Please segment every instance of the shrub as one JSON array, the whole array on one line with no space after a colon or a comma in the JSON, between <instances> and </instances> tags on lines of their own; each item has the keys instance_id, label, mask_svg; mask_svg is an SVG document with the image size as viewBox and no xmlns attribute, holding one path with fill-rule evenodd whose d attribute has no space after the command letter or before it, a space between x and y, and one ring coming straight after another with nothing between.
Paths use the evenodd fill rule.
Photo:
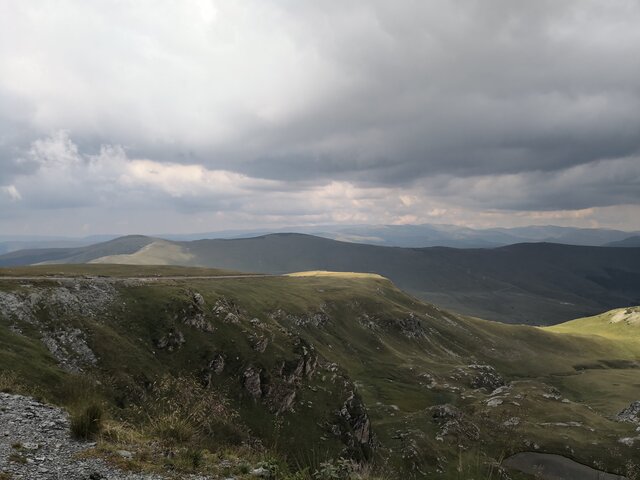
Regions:
<instances>
[{"instance_id":1,"label":"shrub","mask_svg":"<svg viewBox=\"0 0 640 480\"><path fill-rule=\"evenodd\" d=\"M16 375L12 372L4 372L0 372L0 392L10 393L14 393L21 390L22 385L19 382Z\"/></svg>"},{"instance_id":2,"label":"shrub","mask_svg":"<svg viewBox=\"0 0 640 480\"><path fill-rule=\"evenodd\" d=\"M340 459L327 461L320 463L319 467L313 474L314 480L346 480L360 478L371 478L370 475L369 468L357 463L352 460L343 458L338 458Z\"/></svg>"},{"instance_id":3,"label":"shrub","mask_svg":"<svg viewBox=\"0 0 640 480\"><path fill-rule=\"evenodd\" d=\"M204 457L203 451L198 449L187 449L183 454L185 460L189 468L195 471L196 470L201 467L203 463Z\"/></svg>"},{"instance_id":4,"label":"shrub","mask_svg":"<svg viewBox=\"0 0 640 480\"><path fill-rule=\"evenodd\" d=\"M44 398L42 390L31 385L28 385L22 382L21 378L14 372L10 371L0 371L0 392L13 394L17 394L34 397L37 401L41 401Z\"/></svg>"},{"instance_id":5,"label":"shrub","mask_svg":"<svg viewBox=\"0 0 640 480\"><path fill-rule=\"evenodd\" d=\"M71 418L71 432L74 437L85 440L93 438L102 430L103 410L101 406L96 404L91 404L85 408L74 413Z\"/></svg>"},{"instance_id":6,"label":"shrub","mask_svg":"<svg viewBox=\"0 0 640 480\"><path fill-rule=\"evenodd\" d=\"M267 457L261 462L259 466L268 472L270 478L277 478L281 472L281 468L280 461L274 457Z\"/></svg>"},{"instance_id":7,"label":"shrub","mask_svg":"<svg viewBox=\"0 0 640 480\"><path fill-rule=\"evenodd\" d=\"M82 408L82 406L97 403L98 394L97 393L95 380L87 376L76 374L65 375L57 390L57 396L59 402L71 408Z\"/></svg>"},{"instance_id":8,"label":"shrub","mask_svg":"<svg viewBox=\"0 0 640 480\"><path fill-rule=\"evenodd\" d=\"M227 400L218 393L205 387L192 377L175 377L166 375L157 379L146 392L139 405L135 409L139 418L146 418L152 431L165 441L172 444L196 442L204 449L207 445L240 444L248 435L238 420L238 414L228 407Z\"/></svg>"},{"instance_id":9,"label":"shrub","mask_svg":"<svg viewBox=\"0 0 640 480\"><path fill-rule=\"evenodd\" d=\"M193 438L195 432L194 428L190 421L173 414L168 414L152 420L152 429L161 439L170 444L177 444L187 442Z\"/></svg>"},{"instance_id":10,"label":"shrub","mask_svg":"<svg viewBox=\"0 0 640 480\"><path fill-rule=\"evenodd\" d=\"M283 480L308 480L311 478L307 470L303 470L305 471L299 471L285 476Z\"/></svg>"}]
</instances>

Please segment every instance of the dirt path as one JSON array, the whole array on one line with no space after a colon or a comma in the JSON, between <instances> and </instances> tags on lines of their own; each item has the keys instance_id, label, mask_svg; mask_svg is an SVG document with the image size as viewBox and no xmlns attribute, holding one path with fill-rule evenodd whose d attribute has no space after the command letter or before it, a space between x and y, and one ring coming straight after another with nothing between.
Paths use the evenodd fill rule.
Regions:
<instances>
[{"instance_id":1,"label":"dirt path","mask_svg":"<svg viewBox=\"0 0 640 480\"><path fill-rule=\"evenodd\" d=\"M268 278L279 277L282 275L254 274L243 274L241 275L226 275L204 276L121 276L50 276L46 275L38 276L0 276L0 281L41 281L45 280L54 281L94 281L98 280L115 282L124 281L156 282L168 280L172 281L187 280L215 280L234 279L257 278Z\"/></svg>"}]
</instances>

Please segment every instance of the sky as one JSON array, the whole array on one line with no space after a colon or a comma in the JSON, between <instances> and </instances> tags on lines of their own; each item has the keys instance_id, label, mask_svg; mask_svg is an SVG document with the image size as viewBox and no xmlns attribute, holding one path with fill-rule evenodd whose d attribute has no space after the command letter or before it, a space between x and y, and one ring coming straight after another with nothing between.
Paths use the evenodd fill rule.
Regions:
<instances>
[{"instance_id":1,"label":"sky","mask_svg":"<svg viewBox=\"0 0 640 480\"><path fill-rule=\"evenodd\" d=\"M0 0L0 234L86 235L100 233L179 233L293 225L441 223L482 227L546 224L640 230L640 0L481 0L308 0L95 0L20 1Z\"/></svg>"}]
</instances>

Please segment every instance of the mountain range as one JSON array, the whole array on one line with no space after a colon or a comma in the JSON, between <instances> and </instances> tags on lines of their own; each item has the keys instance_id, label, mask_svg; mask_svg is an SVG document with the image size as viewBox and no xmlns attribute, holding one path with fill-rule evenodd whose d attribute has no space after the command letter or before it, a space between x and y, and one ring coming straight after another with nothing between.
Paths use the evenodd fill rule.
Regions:
<instances>
[{"instance_id":1,"label":"mountain range","mask_svg":"<svg viewBox=\"0 0 640 480\"><path fill-rule=\"evenodd\" d=\"M205 239L224 239L247 238L276 233L302 233L336 240L385 246L392 246L416 248L435 246L442 246L458 248L491 248L519 243L545 242L592 246L638 246L638 237L640 232L630 232L612 229L547 226L531 226L508 228L494 228L482 229L443 224L421 224L419 225L347 225L291 226L282 228L231 230L186 234L164 233L150 236L179 241L187 241ZM0 254L24 249L41 248L80 247L117 238L122 235L106 234L78 238L59 236L0 235Z\"/></svg>"},{"instance_id":2,"label":"mountain range","mask_svg":"<svg viewBox=\"0 0 640 480\"><path fill-rule=\"evenodd\" d=\"M179 265L224 268L238 271L277 274L308 270L322 270L377 273L391 279L401 288L421 299L461 313L511 323L552 324L628 305L640 304L640 248L628 248L577 246L543 243L528 243L488 249L459 249L439 247L419 248L388 247L337 241L314 236L298 234L274 234L251 238L184 241L174 241L142 236L128 236L84 247L22 250L0 256L0 266L13 266L43 263L103 263L153 265Z\"/></svg>"}]
</instances>

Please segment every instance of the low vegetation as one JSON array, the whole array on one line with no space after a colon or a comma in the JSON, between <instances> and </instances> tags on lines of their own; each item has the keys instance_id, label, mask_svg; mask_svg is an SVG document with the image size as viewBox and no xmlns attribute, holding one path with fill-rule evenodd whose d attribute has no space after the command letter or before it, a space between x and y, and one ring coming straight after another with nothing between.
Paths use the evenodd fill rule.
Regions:
<instances>
[{"instance_id":1,"label":"low vegetation","mask_svg":"<svg viewBox=\"0 0 640 480\"><path fill-rule=\"evenodd\" d=\"M72 414L71 419L71 432L76 439L89 440L94 438L102 431L103 419L104 414L101 406L96 404L92 404Z\"/></svg>"},{"instance_id":2,"label":"low vegetation","mask_svg":"<svg viewBox=\"0 0 640 480\"><path fill-rule=\"evenodd\" d=\"M94 278L102 267L120 277L140 277L132 266L65 266L74 271L74 279L49 281L44 266L36 270L41 279L25 281L0 280L0 372L0 388L23 392L39 390L45 399L70 409L74 435L98 440L90 455L99 455L124 468L156 472L198 472L254 479L256 470L284 480L427 478L501 478L501 459L520 451L556 452L604 470L625 473L640 443L618 441L636 436L634 425L612 420L616 414L640 396L637 374L640 346L630 341L623 348L611 337L570 332L506 325L451 314L406 295L381 276L319 273L285 277L203 279L158 267L156 274L170 278L147 281Z\"/></svg>"}]
</instances>

